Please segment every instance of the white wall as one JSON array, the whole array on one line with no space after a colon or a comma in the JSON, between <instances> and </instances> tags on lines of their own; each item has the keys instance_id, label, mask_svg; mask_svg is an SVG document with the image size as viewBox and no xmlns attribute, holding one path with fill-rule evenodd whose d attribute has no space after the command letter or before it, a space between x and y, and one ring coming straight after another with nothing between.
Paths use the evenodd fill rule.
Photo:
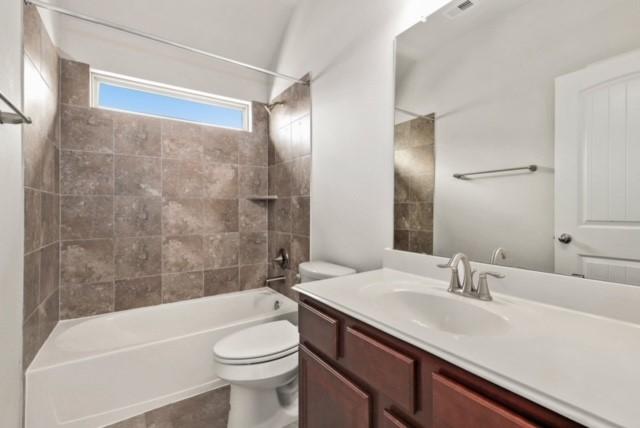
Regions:
<instances>
[{"instance_id":1,"label":"white wall","mask_svg":"<svg viewBox=\"0 0 640 428\"><path fill-rule=\"evenodd\" d=\"M592 63L639 47L638 31L639 7L633 0L606 2L599 0L539 0L531 2L472 31L451 40L446 39L411 70L400 85L397 104L406 109L424 114L436 113L436 172L434 242L435 255L447 256L463 250L474 260L488 262L493 248L505 247L509 265L553 272L554 226L554 79ZM461 181L451 177L454 173L524 165L537 164L543 168L535 174Z\"/></svg>"},{"instance_id":2,"label":"white wall","mask_svg":"<svg viewBox=\"0 0 640 428\"><path fill-rule=\"evenodd\" d=\"M393 244L393 138L394 60L393 49L395 36L427 14L443 5L446 0L300 0L284 40L277 69L296 75L312 72L312 142L311 221L311 257L340 263L363 270L381 267L383 249ZM271 95L277 95L287 86L287 82L276 82Z\"/></svg>"},{"instance_id":3,"label":"white wall","mask_svg":"<svg viewBox=\"0 0 640 428\"><path fill-rule=\"evenodd\" d=\"M272 65L283 33L296 0L192 0L185 2L170 0L111 0L107 1L51 0L49 3L83 14L101 19L255 65L268 68ZM44 11L43 19L63 57L90 64L94 68L240 99L266 101L271 83L270 77L195 54L186 52L127 34Z\"/></svg>"},{"instance_id":4,"label":"white wall","mask_svg":"<svg viewBox=\"0 0 640 428\"><path fill-rule=\"evenodd\" d=\"M21 426L22 411L22 295L23 243L23 197L21 127L14 125L0 125L0 200L2 204L0 211L0 426L4 428L17 428ZM4 0L0 17L0 26L2 33L0 40L0 91L20 107L22 95L22 0ZM0 110L7 111L6 105L0 105Z\"/></svg>"}]
</instances>

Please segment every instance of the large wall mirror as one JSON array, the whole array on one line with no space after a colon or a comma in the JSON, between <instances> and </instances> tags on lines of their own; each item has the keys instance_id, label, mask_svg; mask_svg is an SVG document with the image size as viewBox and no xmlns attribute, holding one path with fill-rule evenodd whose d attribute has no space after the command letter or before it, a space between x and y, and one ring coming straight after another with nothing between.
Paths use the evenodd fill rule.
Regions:
<instances>
[{"instance_id":1,"label":"large wall mirror","mask_svg":"<svg viewBox=\"0 0 640 428\"><path fill-rule=\"evenodd\" d=\"M475 261L629 284L640 285L640 0L461 0L451 3L399 36L396 42L395 200L394 248L447 257L462 251Z\"/></svg>"}]
</instances>

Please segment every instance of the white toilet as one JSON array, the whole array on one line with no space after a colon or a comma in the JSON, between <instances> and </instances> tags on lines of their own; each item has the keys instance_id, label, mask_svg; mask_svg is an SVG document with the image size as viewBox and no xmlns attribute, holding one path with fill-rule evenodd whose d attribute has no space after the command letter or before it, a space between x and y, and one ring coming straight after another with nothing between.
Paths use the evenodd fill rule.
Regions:
<instances>
[{"instance_id":1,"label":"white toilet","mask_svg":"<svg viewBox=\"0 0 640 428\"><path fill-rule=\"evenodd\" d=\"M231 408L229 417L228 428L283 428L298 421L298 385L297 380L299 335L296 327L288 321L283 320L263 324L247 328L223 338L215 345L213 350L217 373L220 378L231 384ZM299 265L301 278L303 282L336 277L355 273L355 270L325 262L307 262Z\"/></svg>"}]
</instances>

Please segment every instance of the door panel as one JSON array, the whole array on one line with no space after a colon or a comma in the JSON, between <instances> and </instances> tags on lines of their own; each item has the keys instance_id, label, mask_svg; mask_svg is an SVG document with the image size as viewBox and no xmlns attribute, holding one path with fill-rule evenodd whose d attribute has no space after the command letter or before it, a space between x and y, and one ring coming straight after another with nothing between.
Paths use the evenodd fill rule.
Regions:
<instances>
[{"instance_id":1,"label":"door panel","mask_svg":"<svg viewBox=\"0 0 640 428\"><path fill-rule=\"evenodd\" d=\"M556 200L556 238L565 232L574 238L567 245L556 241L555 268L557 273L583 275L588 278L640 285L640 277L636 271L640 265L640 149L640 52L635 51L588 67L583 70L558 78L556 82L556 176L555 196Z\"/></svg>"}]
</instances>

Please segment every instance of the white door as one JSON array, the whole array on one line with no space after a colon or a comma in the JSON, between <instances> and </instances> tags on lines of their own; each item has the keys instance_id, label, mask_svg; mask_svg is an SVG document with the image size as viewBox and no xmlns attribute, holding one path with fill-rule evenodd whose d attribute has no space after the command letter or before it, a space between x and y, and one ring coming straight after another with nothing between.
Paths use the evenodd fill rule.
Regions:
<instances>
[{"instance_id":1,"label":"white door","mask_svg":"<svg viewBox=\"0 0 640 428\"><path fill-rule=\"evenodd\" d=\"M556 79L555 201L555 269L557 273L582 275L586 278L640 285L640 50L592 65L583 70ZM559 240L564 233L567 239Z\"/></svg>"}]
</instances>

